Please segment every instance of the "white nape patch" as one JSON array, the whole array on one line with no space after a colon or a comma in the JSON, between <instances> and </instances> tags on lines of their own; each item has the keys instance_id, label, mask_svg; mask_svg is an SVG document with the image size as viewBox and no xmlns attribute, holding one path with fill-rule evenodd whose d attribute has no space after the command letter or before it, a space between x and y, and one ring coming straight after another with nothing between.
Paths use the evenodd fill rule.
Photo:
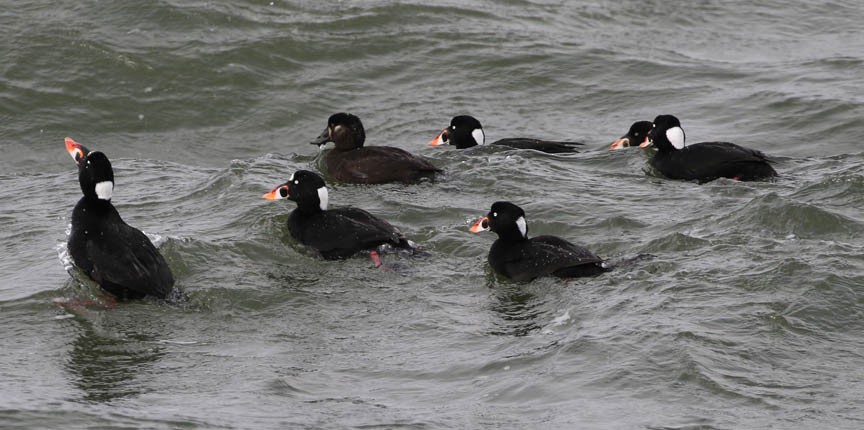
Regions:
<instances>
[{"instance_id":1,"label":"white nape patch","mask_svg":"<svg viewBox=\"0 0 864 430\"><path fill-rule=\"evenodd\" d=\"M485 143L485 135L482 129L478 128L473 130L471 134L475 141L478 145L484 145Z\"/></svg>"},{"instance_id":2,"label":"white nape patch","mask_svg":"<svg viewBox=\"0 0 864 430\"><path fill-rule=\"evenodd\" d=\"M685 146L685 137L684 132L682 128L678 126L671 128L666 131L666 136L670 143L677 149L683 149Z\"/></svg>"},{"instance_id":3,"label":"white nape patch","mask_svg":"<svg viewBox=\"0 0 864 430\"><path fill-rule=\"evenodd\" d=\"M318 192L319 200L319 205L322 211L323 210L327 210L329 202L329 198L328 191L326 187L321 187L316 191Z\"/></svg>"},{"instance_id":4,"label":"white nape patch","mask_svg":"<svg viewBox=\"0 0 864 430\"><path fill-rule=\"evenodd\" d=\"M523 237L527 237L527 224L525 219L524 216L520 216L516 221L517 226L520 232Z\"/></svg>"},{"instance_id":5,"label":"white nape patch","mask_svg":"<svg viewBox=\"0 0 864 430\"><path fill-rule=\"evenodd\" d=\"M95 191L99 199L105 200L109 200L112 198L114 185L113 181L103 181L95 184Z\"/></svg>"}]
</instances>

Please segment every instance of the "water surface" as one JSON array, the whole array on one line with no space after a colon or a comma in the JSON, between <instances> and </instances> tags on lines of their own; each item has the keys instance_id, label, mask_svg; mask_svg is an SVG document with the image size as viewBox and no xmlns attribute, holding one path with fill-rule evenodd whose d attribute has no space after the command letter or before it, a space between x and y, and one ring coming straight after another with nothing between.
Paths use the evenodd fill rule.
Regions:
<instances>
[{"instance_id":1,"label":"water surface","mask_svg":"<svg viewBox=\"0 0 864 430\"><path fill-rule=\"evenodd\" d=\"M644 429L861 428L864 260L861 119L864 115L862 5L848 0L804 3L483 1L468 2L318 1L142 2L16 1L0 7L0 149L0 326L0 428L639 428ZM446 173L432 184L367 186L331 184L331 204L360 206L394 223L431 253L423 260L388 256L408 273L380 272L365 258L320 262L290 239L285 222L294 204L259 198L298 169L316 169L321 156L309 142L338 110L362 117L370 144L391 145L428 157ZM64 250L71 209L80 196L75 167L61 145L67 135L110 156L116 172L115 205L126 220L154 237L191 302L175 306L144 302L69 311L54 300L99 298L92 284L70 276ZM651 252L657 259L595 278L512 283L493 275L484 261L493 235L471 235L466 229L497 200L512 200L527 210L530 234L557 234L611 258ZM611 153L603 149L636 121L665 113L680 117L689 141L726 140L763 150L776 159L777 181L749 183L720 180L703 185L665 180L651 173L641 150ZM423 146L458 113L479 117L490 140L521 136L585 141L586 152L562 156L484 148L462 151Z\"/></svg>"}]
</instances>

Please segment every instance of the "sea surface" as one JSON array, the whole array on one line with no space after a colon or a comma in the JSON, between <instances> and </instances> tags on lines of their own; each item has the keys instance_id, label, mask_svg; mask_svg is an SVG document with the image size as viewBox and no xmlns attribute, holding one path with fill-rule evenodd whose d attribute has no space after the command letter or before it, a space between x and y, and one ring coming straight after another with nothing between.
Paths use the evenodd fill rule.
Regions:
<instances>
[{"instance_id":1,"label":"sea surface","mask_svg":"<svg viewBox=\"0 0 864 430\"><path fill-rule=\"evenodd\" d=\"M490 0L484 1L189 1L5 0L0 7L0 428L259 429L400 428L419 429L864 429L864 3L857 0L795 2ZM331 206L358 206L390 221L429 253L424 257L383 256L395 271L377 270L367 257L322 262L291 239L285 225L294 203L260 198L299 169L319 170L322 153L309 142L324 129L328 115L342 111L357 114L366 125L368 145L392 145L428 158L446 172L437 181L408 186L329 184ZM113 202L126 221L148 233L164 254L189 302L177 304L139 301L110 306L92 283L73 270L65 249L72 208L81 195L75 165L63 147L66 135L111 157L117 179ZM514 283L493 274L485 259L495 234L470 234L467 228L498 200L510 200L526 209L530 235L556 234L614 260L648 252L657 258L591 278ZM764 183L719 180L702 185L664 179L648 167L649 151L606 151L633 123L662 113L680 117L690 143L723 139L769 153L781 177ZM425 146L457 114L472 114L483 123L488 141L521 136L586 142L580 154L554 155L487 147L463 150Z\"/></svg>"}]
</instances>

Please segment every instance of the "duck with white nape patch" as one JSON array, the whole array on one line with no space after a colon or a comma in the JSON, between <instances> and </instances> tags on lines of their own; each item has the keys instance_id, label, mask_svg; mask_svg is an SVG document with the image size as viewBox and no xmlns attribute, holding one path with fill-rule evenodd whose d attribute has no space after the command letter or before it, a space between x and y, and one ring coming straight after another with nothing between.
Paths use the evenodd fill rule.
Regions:
<instances>
[{"instance_id":1,"label":"duck with white nape patch","mask_svg":"<svg viewBox=\"0 0 864 430\"><path fill-rule=\"evenodd\" d=\"M516 281L529 281L538 277L551 275L561 278L572 278L598 275L611 269L602 259L586 248L573 244L559 237L545 235L529 238L526 218L523 209L511 202L500 201L493 204L488 214L479 220L470 228L471 232L491 231L498 234L498 238L491 247L488 256L489 265L498 273Z\"/></svg>"},{"instance_id":2,"label":"duck with white nape patch","mask_svg":"<svg viewBox=\"0 0 864 430\"><path fill-rule=\"evenodd\" d=\"M728 142L704 142L686 146L684 131L678 119L671 115L660 115L655 118L653 128L648 134L648 141L641 144L641 148L654 146L658 150L649 163L659 172L670 179L691 180L706 182L719 178L728 178L743 181L751 181L776 177L777 173L771 165L767 156L760 151L744 147Z\"/></svg>"},{"instance_id":3,"label":"duck with white nape patch","mask_svg":"<svg viewBox=\"0 0 864 430\"><path fill-rule=\"evenodd\" d=\"M313 171L298 170L284 183L279 185L261 197L269 200L288 199L294 201L298 207L291 212L288 221L289 234L295 239L325 259L330 260L347 258L367 250L376 266L382 266L377 252L387 246L406 250L413 254L417 251L414 243L404 237L394 226L362 209L350 207L329 208L329 194L324 180Z\"/></svg>"},{"instance_id":4,"label":"duck with white nape patch","mask_svg":"<svg viewBox=\"0 0 864 430\"><path fill-rule=\"evenodd\" d=\"M77 203L72 214L72 226L67 245L73 263L107 292L120 299L137 299L148 297L166 299L181 296L172 294L174 281L172 272L163 257L145 234L124 222L111 202L114 189L114 176L110 160L102 153L88 149L67 136L65 143L67 151L79 167L79 184L84 195Z\"/></svg>"},{"instance_id":5,"label":"duck with white nape patch","mask_svg":"<svg viewBox=\"0 0 864 430\"><path fill-rule=\"evenodd\" d=\"M434 138L428 142L428 146L436 146L449 145L454 146L458 149L463 149L485 145L485 133L479 120L471 116L465 115L452 117L449 127L443 130ZM578 152L578 147L584 143L563 141L552 141L527 138L506 138L489 143L491 145L508 147L514 149L527 149L550 153L569 153Z\"/></svg>"}]
</instances>

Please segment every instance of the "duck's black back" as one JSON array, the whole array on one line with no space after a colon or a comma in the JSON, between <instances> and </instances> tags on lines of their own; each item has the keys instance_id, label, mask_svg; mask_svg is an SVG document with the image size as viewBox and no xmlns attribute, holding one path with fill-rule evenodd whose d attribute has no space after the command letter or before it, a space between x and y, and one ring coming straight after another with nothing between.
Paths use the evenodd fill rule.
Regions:
<instances>
[{"instance_id":1,"label":"duck's black back","mask_svg":"<svg viewBox=\"0 0 864 430\"><path fill-rule=\"evenodd\" d=\"M348 150L333 149L325 157L328 173L338 181L352 183L376 184L394 182L413 183L425 178L430 178L442 171L426 160L399 148L386 146L369 146Z\"/></svg>"},{"instance_id":2,"label":"duck's black back","mask_svg":"<svg viewBox=\"0 0 864 430\"><path fill-rule=\"evenodd\" d=\"M407 241L394 226L362 209L348 207L331 209L324 211L307 212L296 208L291 214L288 223L290 233L296 240L320 253L323 258L328 259L347 258L365 250L372 250L383 244L390 244L397 247L409 248Z\"/></svg>"},{"instance_id":3,"label":"duck's black back","mask_svg":"<svg viewBox=\"0 0 864 430\"><path fill-rule=\"evenodd\" d=\"M516 149L528 149L535 150L547 153L571 153L578 152L579 146L585 145L583 143L562 141L552 141L527 138L507 138L493 142L492 145L505 146Z\"/></svg>"},{"instance_id":4,"label":"duck's black back","mask_svg":"<svg viewBox=\"0 0 864 430\"><path fill-rule=\"evenodd\" d=\"M148 296L164 299L168 297L173 288L174 278L165 260L152 243L142 232L126 224L112 204L107 201L83 197L74 208L72 216L72 227L68 242L68 248L74 263L105 290L121 299L136 299Z\"/></svg>"},{"instance_id":5,"label":"duck's black back","mask_svg":"<svg viewBox=\"0 0 864 430\"><path fill-rule=\"evenodd\" d=\"M606 271L602 266L603 260L587 249L554 236L540 236L522 241L507 241L499 238L491 247L488 257L488 261L494 270L516 281L527 281L545 275L552 275L564 278L596 275Z\"/></svg>"},{"instance_id":6,"label":"duck's black back","mask_svg":"<svg viewBox=\"0 0 864 430\"><path fill-rule=\"evenodd\" d=\"M680 150L664 152L660 150L651 161L651 165L666 177L673 179L708 181L722 177L748 181L769 178L777 175L766 156L762 152L727 142L701 142L693 145L689 145Z\"/></svg>"}]
</instances>

